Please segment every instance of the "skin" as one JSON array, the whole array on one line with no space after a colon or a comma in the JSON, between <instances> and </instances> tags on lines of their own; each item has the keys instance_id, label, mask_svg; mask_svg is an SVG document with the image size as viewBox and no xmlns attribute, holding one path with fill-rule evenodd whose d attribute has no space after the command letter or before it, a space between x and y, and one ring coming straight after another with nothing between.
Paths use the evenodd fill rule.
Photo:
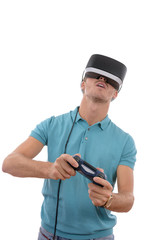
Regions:
<instances>
[{"instance_id":1,"label":"skin","mask_svg":"<svg viewBox=\"0 0 160 240\"><path fill-rule=\"evenodd\" d=\"M2 166L2 171L18 177L30 177L52 179L56 180L60 179L63 180L68 179L75 176L76 174L75 170L66 163L68 162L75 167L78 167L78 163L68 154L63 154L57 158L55 162L53 163L34 160L35 156L37 156L44 146L41 142L32 137L30 137L19 146L9 155L5 159ZM134 202L133 189L133 170L126 166L120 165L117 170L117 177L118 193L112 193L113 189L110 183L106 180L96 177L95 176L94 181L104 186L103 188L92 183L88 183L88 190L89 196L92 202L96 206L103 206L107 201L112 194L113 198L111 206L108 209L112 211L119 212L128 212L132 207ZM81 87L83 94L82 100L80 105L79 112L80 116L87 121L90 126L104 119L108 113L111 100L117 98L118 92L110 84L106 84L103 78L97 79L87 78L82 82ZM104 169L99 169L102 171Z\"/></svg>"}]
</instances>

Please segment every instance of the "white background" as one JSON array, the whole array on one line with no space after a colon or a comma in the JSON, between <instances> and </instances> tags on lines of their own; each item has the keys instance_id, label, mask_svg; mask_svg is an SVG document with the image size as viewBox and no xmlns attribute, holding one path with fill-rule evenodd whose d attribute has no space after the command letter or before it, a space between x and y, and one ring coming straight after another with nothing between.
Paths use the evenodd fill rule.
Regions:
<instances>
[{"instance_id":1,"label":"white background","mask_svg":"<svg viewBox=\"0 0 160 240\"><path fill-rule=\"evenodd\" d=\"M97 53L113 57L127 65L128 70L123 87L117 99L111 103L109 117L120 127L131 134L135 140L138 151L135 172L135 203L133 209L128 213L117 214L118 222L114 232L117 240L152 239L159 239L160 235L159 228L160 201L159 186L159 166L160 156L159 152L160 116L159 111L160 63L160 41L159 26L160 18L158 1L136 0L132 1L122 0L101 0L97 1L93 0L64 0L54 1L30 0L26 1L22 0L1 0L0 5L0 115L0 163L2 164L4 158L22 142L26 139L36 124L53 115L58 115L73 109L80 103L82 96L80 89L81 76L89 58L92 54ZM0 171L0 239L33 240L37 239L38 230L40 225L40 210L42 201L41 188L43 183L43 179L25 179L15 178ZM47 161L46 148L36 159Z\"/></svg>"}]
</instances>

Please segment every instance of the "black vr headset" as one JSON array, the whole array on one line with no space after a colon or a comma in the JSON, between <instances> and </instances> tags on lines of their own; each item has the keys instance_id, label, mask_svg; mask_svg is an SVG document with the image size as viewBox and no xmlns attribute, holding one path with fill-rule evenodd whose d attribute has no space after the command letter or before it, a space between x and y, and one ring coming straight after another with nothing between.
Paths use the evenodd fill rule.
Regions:
<instances>
[{"instance_id":1,"label":"black vr headset","mask_svg":"<svg viewBox=\"0 0 160 240\"><path fill-rule=\"evenodd\" d=\"M82 81L86 78L91 78L98 79L101 77L103 77L107 83L111 85L118 91L120 91L121 88L123 83L124 78L126 74L127 70L126 66L120 62L116 60L102 55L96 54L91 56L88 62L82 77Z\"/></svg>"}]
</instances>

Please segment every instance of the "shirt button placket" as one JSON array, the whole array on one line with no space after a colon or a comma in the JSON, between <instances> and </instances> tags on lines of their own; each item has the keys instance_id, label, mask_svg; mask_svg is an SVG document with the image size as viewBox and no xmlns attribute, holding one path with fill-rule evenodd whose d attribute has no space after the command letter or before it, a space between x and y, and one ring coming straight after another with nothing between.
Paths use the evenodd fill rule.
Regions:
<instances>
[{"instance_id":1,"label":"shirt button placket","mask_svg":"<svg viewBox=\"0 0 160 240\"><path fill-rule=\"evenodd\" d=\"M90 130L90 129L89 127L86 131L85 135L85 139L87 142L88 138L88 133Z\"/></svg>"},{"instance_id":2,"label":"shirt button placket","mask_svg":"<svg viewBox=\"0 0 160 240\"><path fill-rule=\"evenodd\" d=\"M86 152L88 143L89 133L90 128L87 128L84 132L84 133L81 144L81 149L80 149L84 159L85 157L86 159Z\"/></svg>"}]
</instances>

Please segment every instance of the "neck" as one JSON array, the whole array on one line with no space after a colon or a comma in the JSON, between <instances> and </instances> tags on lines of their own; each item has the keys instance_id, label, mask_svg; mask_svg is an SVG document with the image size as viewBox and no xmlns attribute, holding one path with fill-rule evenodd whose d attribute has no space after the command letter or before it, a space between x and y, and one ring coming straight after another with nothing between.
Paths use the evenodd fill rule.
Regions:
<instances>
[{"instance_id":1,"label":"neck","mask_svg":"<svg viewBox=\"0 0 160 240\"><path fill-rule=\"evenodd\" d=\"M80 116L85 120L87 121L90 126L96 123L101 121L107 116L109 108L109 103L97 103L90 101L88 101L84 96L83 98L80 105L79 112Z\"/></svg>"}]
</instances>

